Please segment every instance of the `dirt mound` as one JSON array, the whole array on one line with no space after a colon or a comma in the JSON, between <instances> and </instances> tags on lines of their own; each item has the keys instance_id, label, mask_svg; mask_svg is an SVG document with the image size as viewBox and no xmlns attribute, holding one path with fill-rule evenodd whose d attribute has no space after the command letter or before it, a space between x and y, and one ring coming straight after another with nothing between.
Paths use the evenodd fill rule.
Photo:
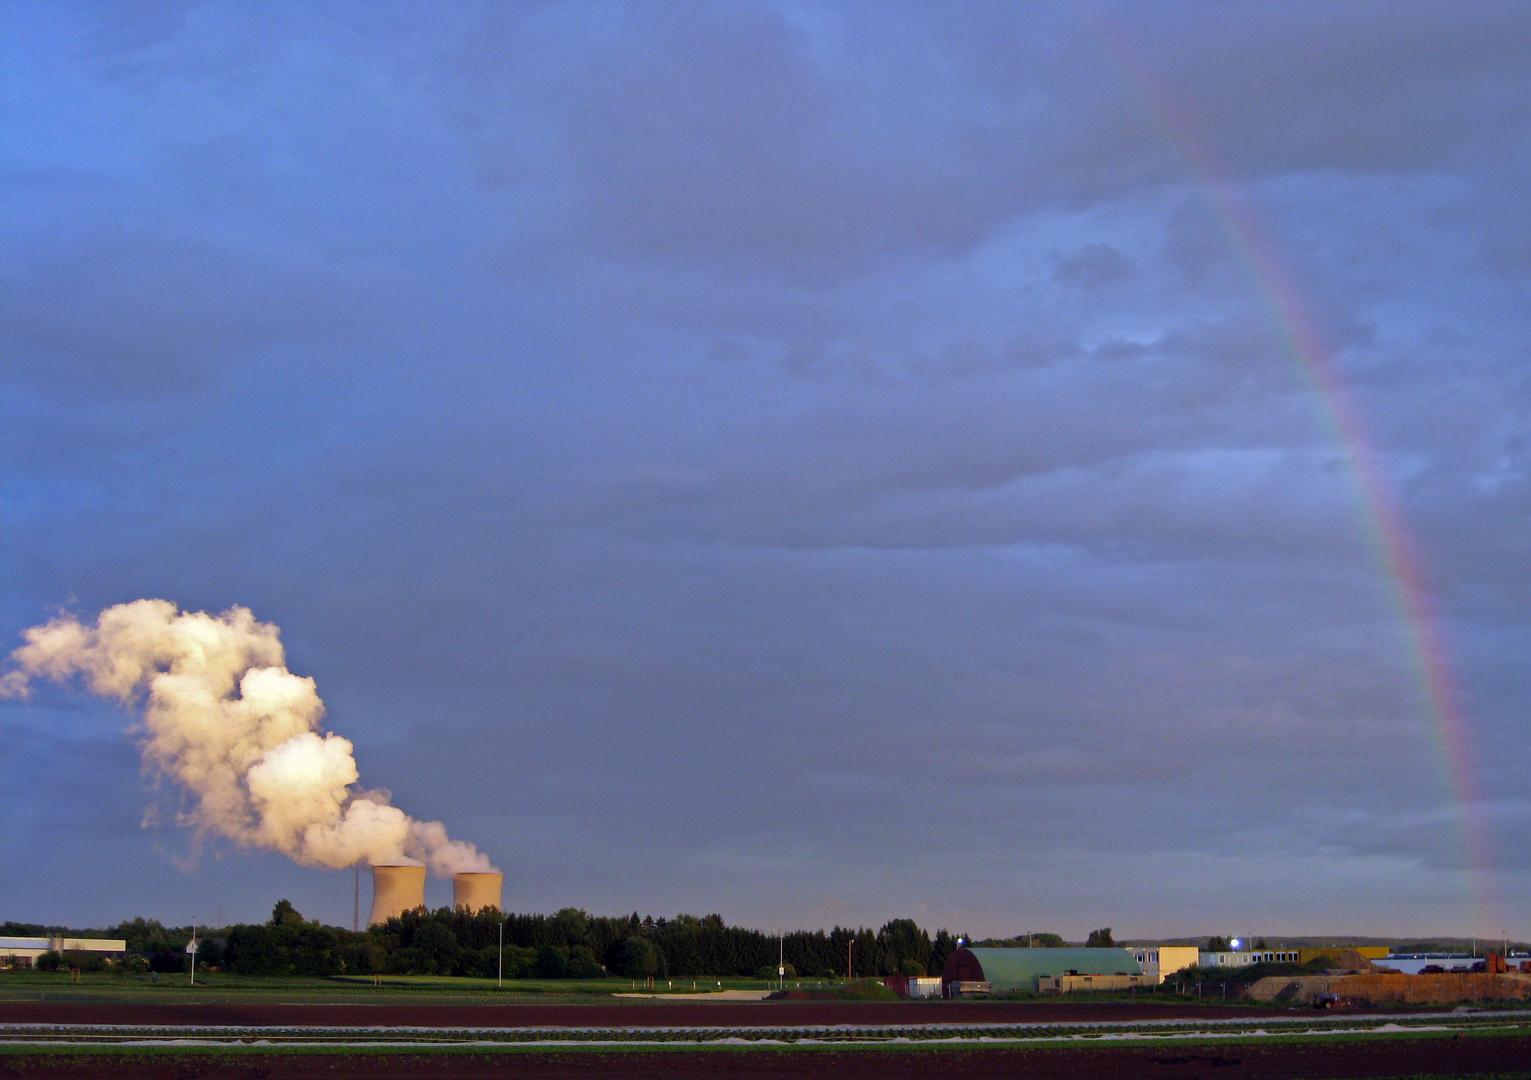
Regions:
<instances>
[{"instance_id":1,"label":"dirt mound","mask_svg":"<svg viewBox=\"0 0 1531 1080\"><path fill-rule=\"evenodd\" d=\"M1475 973L1449 973L1437 975L1368 974L1348 976L1336 980L1333 992L1345 1000L1364 1005L1405 1004L1439 1005L1472 1002L1531 1000L1531 979L1524 980L1502 975Z\"/></svg>"},{"instance_id":2,"label":"dirt mound","mask_svg":"<svg viewBox=\"0 0 1531 1080\"><path fill-rule=\"evenodd\" d=\"M1363 974L1289 977L1272 976L1259 980L1248 988L1247 997L1266 1004L1310 1005L1319 995L1334 994L1344 1003L1365 1006L1398 1005L1446 1005L1473 1002L1531 1000L1531 978L1475 973L1452 973L1437 975L1407 975L1392 973L1363 973Z\"/></svg>"},{"instance_id":3,"label":"dirt mound","mask_svg":"<svg viewBox=\"0 0 1531 1080\"><path fill-rule=\"evenodd\" d=\"M1331 970L1336 970L1350 972L1375 972L1380 970L1378 966L1354 949L1345 949L1340 951L1331 966Z\"/></svg>"}]
</instances>

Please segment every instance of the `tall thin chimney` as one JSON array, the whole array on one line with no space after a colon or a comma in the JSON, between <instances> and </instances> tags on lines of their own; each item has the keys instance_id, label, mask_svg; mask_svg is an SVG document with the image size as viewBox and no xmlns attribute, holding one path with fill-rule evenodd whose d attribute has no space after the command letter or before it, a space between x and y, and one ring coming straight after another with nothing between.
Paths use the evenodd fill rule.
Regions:
<instances>
[{"instance_id":1,"label":"tall thin chimney","mask_svg":"<svg viewBox=\"0 0 1531 1080\"><path fill-rule=\"evenodd\" d=\"M368 926L384 922L389 918L424 905L424 889L427 869L423 866L383 864L373 866L374 898Z\"/></svg>"}]
</instances>

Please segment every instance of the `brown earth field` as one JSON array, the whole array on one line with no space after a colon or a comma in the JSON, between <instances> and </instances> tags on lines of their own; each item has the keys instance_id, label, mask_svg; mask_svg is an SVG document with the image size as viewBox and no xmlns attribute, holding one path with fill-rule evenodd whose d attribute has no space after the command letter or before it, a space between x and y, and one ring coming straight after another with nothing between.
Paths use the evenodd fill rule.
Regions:
<instances>
[{"instance_id":1,"label":"brown earth field","mask_svg":"<svg viewBox=\"0 0 1531 1080\"><path fill-rule=\"evenodd\" d=\"M493 1028L548 1027L588 1028L665 1027L735 1028L836 1025L1005 1024L1292 1016L1295 1010L1276 1007L1235 1009L1191 1004L977 1002L681 1002L586 1005L245 1004L161 1004L0 1001L0 1024L90 1024L172 1026L488 1027Z\"/></svg>"},{"instance_id":2,"label":"brown earth field","mask_svg":"<svg viewBox=\"0 0 1531 1080\"><path fill-rule=\"evenodd\" d=\"M927 1048L908 1050L696 1050L629 1053L598 1051L427 1054L413 1053L152 1054L115 1052L57 1055L0 1055L0 1079L81 1080L110 1077L131 1080L416 1080L423 1077L544 1080L787 1080L830 1077L840 1080L895 1080L952 1076L968 1080L1028 1077L1069 1080L1127 1077L1161 1080L1214 1077L1292 1080L1450 1076L1531 1077L1531 1037L1490 1037L1383 1039L1191 1046L1055 1048Z\"/></svg>"}]
</instances>

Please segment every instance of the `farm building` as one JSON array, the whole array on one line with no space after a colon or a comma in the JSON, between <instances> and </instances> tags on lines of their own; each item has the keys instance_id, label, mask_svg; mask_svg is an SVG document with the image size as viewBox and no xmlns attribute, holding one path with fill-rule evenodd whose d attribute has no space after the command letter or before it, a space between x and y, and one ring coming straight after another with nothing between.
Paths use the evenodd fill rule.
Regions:
<instances>
[{"instance_id":1,"label":"farm building","mask_svg":"<svg viewBox=\"0 0 1531 1080\"><path fill-rule=\"evenodd\" d=\"M986 948L962 948L951 955L942 974L942 983L947 997L975 993L1001 993L1009 991L1037 991L1042 977L1088 976L1144 976L1144 971L1131 950L1123 948L1064 948L1060 949Z\"/></svg>"},{"instance_id":2,"label":"farm building","mask_svg":"<svg viewBox=\"0 0 1531 1080\"><path fill-rule=\"evenodd\" d=\"M888 976L883 979L883 984L901 997L920 998L931 998L940 997L942 993L942 980L938 977L910 976Z\"/></svg>"},{"instance_id":3,"label":"farm building","mask_svg":"<svg viewBox=\"0 0 1531 1080\"><path fill-rule=\"evenodd\" d=\"M1042 993L1068 993L1076 991L1109 991L1134 990L1140 987L1151 987L1157 984L1158 978L1147 975L1059 975L1059 976L1038 976L1038 991Z\"/></svg>"}]
</instances>

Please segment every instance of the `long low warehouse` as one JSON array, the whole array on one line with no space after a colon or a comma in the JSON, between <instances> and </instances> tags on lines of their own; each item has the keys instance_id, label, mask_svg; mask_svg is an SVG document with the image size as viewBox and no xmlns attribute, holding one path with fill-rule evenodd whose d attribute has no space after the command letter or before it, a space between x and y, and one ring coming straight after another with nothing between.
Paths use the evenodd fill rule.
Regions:
<instances>
[{"instance_id":1,"label":"long low warehouse","mask_svg":"<svg viewBox=\"0 0 1531 1080\"><path fill-rule=\"evenodd\" d=\"M47 952L85 952L108 956L121 956L127 951L126 941L121 939L103 939L53 936L49 937L0 937L0 967L32 967L38 957Z\"/></svg>"},{"instance_id":2,"label":"long low warehouse","mask_svg":"<svg viewBox=\"0 0 1531 1080\"><path fill-rule=\"evenodd\" d=\"M1158 980L1148 977L1131 950L1123 948L1066 948L1062 949L984 948L961 948L951 955L942 974L942 984L947 997L971 994L1082 988L1086 984L1075 977L1122 977L1124 985L1150 985ZM1066 983L1053 983L1052 980L1069 977Z\"/></svg>"}]
</instances>

